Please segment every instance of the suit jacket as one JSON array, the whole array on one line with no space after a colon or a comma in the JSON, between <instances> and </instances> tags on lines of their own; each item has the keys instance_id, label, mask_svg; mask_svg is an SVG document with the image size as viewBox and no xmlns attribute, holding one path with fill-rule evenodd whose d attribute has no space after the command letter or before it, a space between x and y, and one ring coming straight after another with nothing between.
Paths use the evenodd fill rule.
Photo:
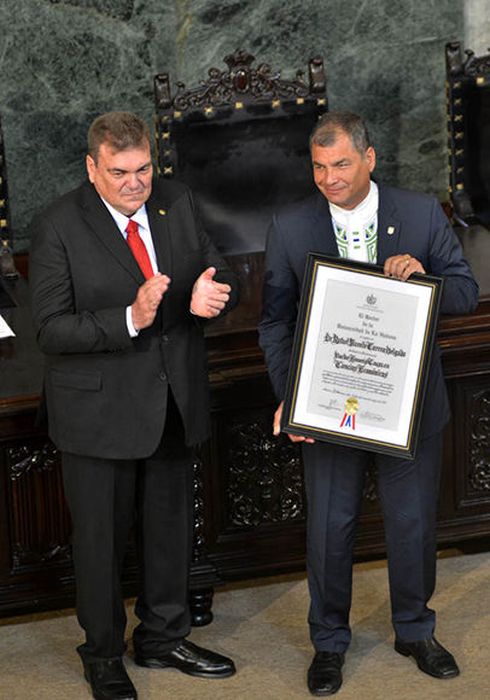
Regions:
<instances>
[{"instance_id":1,"label":"suit jacket","mask_svg":"<svg viewBox=\"0 0 490 700\"><path fill-rule=\"evenodd\" d=\"M264 352L273 387L279 400L284 398L289 363L292 347L298 305L307 253L311 251L333 256L339 256L328 203L322 194L318 193L302 202L288 207L274 217L269 233L266 254L262 321L259 326L260 344ZM441 307L441 313L459 314L467 313L474 309L478 300L478 287L463 254L458 240L437 200L425 194L379 185L377 263L382 266L388 257L401 253L408 253L419 260L427 272L445 277ZM448 402L438 346L433 353L420 436L426 437L442 429L449 416Z\"/></svg>"},{"instance_id":2,"label":"suit jacket","mask_svg":"<svg viewBox=\"0 0 490 700\"><path fill-rule=\"evenodd\" d=\"M146 205L159 268L172 279L153 324L131 339L126 324L126 307L133 302L144 277L111 215L90 182L60 198L34 222L30 258L30 283L33 318L40 348L46 355L45 388L50 437L60 450L100 458L133 459L149 456L158 446L165 422L168 385L170 385L183 420L188 446L207 439L209 431L208 379L202 321L188 312L192 288L198 276L209 266L217 267L217 280L231 284L233 290L227 309L233 308L237 300L236 281L202 228L189 190L180 182L154 181L152 193Z\"/></svg>"}]
</instances>

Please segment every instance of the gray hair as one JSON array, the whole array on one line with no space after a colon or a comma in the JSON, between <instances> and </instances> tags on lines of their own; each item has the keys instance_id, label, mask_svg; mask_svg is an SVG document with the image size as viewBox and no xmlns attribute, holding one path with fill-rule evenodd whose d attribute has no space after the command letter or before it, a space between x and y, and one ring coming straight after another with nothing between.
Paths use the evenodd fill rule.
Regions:
<instances>
[{"instance_id":1,"label":"gray hair","mask_svg":"<svg viewBox=\"0 0 490 700\"><path fill-rule=\"evenodd\" d=\"M310 136L309 143L311 151L312 145L325 146L330 146L335 143L340 132L344 132L351 138L352 144L357 151L363 155L372 144L367 128L361 117L357 114L346 111L332 111L322 115L315 126Z\"/></svg>"},{"instance_id":2,"label":"gray hair","mask_svg":"<svg viewBox=\"0 0 490 700\"><path fill-rule=\"evenodd\" d=\"M103 114L95 119L90 126L88 133L88 152L96 163L100 146L104 143L109 144L115 152L119 152L133 147L137 148L150 143L150 134L148 126L143 120L133 113L113 111Z\"/></svg>"}]
</instances>

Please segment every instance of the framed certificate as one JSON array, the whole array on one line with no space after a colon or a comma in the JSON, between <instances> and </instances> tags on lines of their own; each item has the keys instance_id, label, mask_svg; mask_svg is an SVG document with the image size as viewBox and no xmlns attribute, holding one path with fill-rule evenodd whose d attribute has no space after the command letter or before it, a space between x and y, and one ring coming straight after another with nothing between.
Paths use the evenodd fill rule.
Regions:
<instances>
[{"instance_id":1,"label":"framed certificate","mask_svg":"<svg viewBox=\"0 0 490 700\"><path fill-rule=\"evenodd\" d=\"M307 260L281 426L284 432L412 459L415 454L426 382L435 337L443 279L429 275L414 274L405 282L385 276L381 267L309 252Z\"/></svg>"}]
</instances>

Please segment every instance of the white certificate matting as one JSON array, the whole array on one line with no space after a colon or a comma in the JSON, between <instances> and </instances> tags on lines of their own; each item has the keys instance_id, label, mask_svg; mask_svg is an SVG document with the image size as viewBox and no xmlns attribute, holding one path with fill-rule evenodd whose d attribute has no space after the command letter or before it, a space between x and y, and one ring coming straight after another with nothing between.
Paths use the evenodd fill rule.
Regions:
<instances>
[{"instance_id":1,"label":"white certificate matting","mask_svg":"<svg viewBox=\"0 0 490 700\"><path fill-rule=\"evenodd\" d=\"M310 254L315 258L310 266L310 275L303 293L290 377L290 387L284 431L300 433L311 430L318 439L332 439L368 449L412 452L418 407L422 399L424 372L430 351L441 280L418 275L416 279L405 282L385 277L379 267L350 264Z\"/></svg>"}]
</instances>

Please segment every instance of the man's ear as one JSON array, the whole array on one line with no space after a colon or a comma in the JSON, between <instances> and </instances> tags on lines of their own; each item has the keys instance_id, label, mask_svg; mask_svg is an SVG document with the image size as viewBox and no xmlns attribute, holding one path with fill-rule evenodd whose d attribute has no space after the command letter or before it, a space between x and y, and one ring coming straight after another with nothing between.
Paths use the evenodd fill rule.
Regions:
<instances>
[{"instance_id":1,"label":"man's ear","mask_svg":"<svg viewBox=\"0 0 490 700\"><path fill-rule=\"evenodd\" d=\"M376 154L374 149L371 145L366 151L366 158L368 165L370 173L371 171L372 173L375 168L376 164Z\"/></svg>"},{"instance_id":2,"label":"man's ear","mask_svg":"<svg viewBox=\"0 0 490 700\"><path fill-rule=\"evenodd\" d=\"M95 175L96 164L94 160L91 155L87 154L86 157L86 167L89 180L92 183L94 183Z\"/></svg>"}]
</instances>

